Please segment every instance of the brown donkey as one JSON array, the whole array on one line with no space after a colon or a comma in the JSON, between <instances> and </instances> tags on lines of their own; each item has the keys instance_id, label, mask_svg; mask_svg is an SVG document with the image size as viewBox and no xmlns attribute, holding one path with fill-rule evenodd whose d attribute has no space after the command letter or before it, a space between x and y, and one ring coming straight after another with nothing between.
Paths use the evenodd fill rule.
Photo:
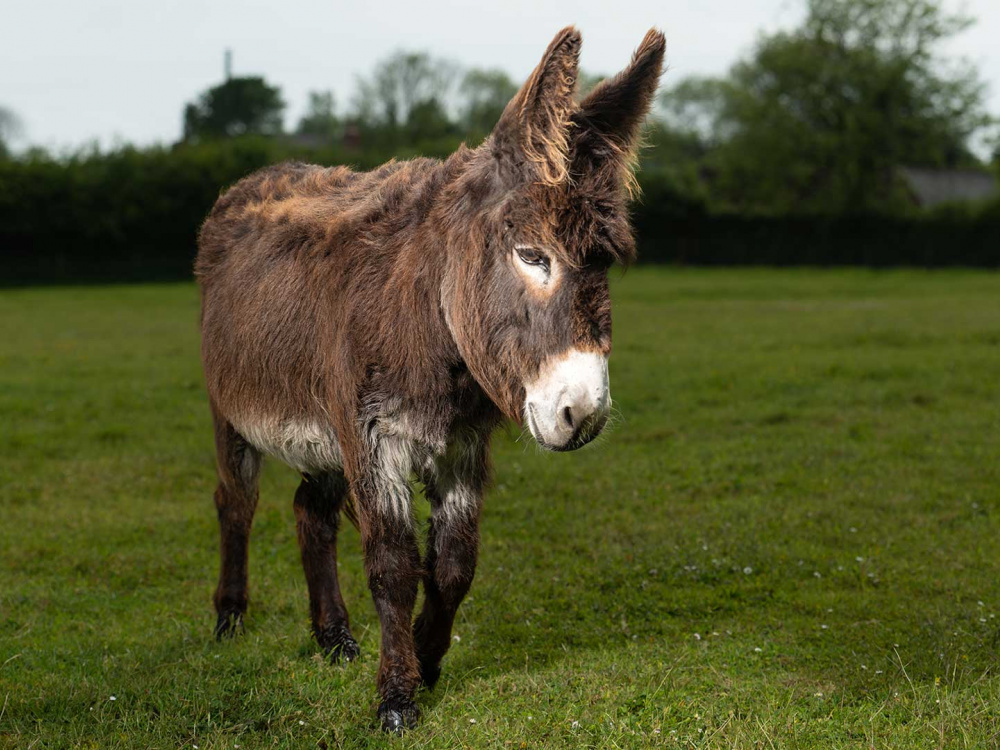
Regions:
<instances>
[{"instance_id":1,"label":"brown donkey","mask_svg":"<svg viewBox=\"0 0 1000 750\"><path fill-rule=\"evenodd\" d=\"M611 314L607 273L613 262L628 263L636 254L627 209L637 137L660 78L665 43L661 32L649 31L626 69L577 102L575 92L581 36L573 27L560 31L487 140L475 150L462 147L448 159L389 163L369 173L291 163L272 167L243 179L219 198L201 231L196 270L202 290L202 357L215 427L219 480L215 498L221 530L221 573L214 599L219 637L237 631L247 606L248 545L262 454L274 455L303 474L293 502L315 638L335 662L359 656L337 579L336 549L339 512L352 509L360 529L367 577L381 625L378 712L384 729L397 732L416 724L416 689L436 682L457 608L472 583L477 556L479 515L489 474L489 435L505 417L527 425L538 444L554 451L576 450L604 428L610 408L607 361L611 346ZM424 483L432 510L424 560L419 553L411 507L411 474ZM415 623L411 617L421 580L427 596Z\"/></svg>"}]
</instances>

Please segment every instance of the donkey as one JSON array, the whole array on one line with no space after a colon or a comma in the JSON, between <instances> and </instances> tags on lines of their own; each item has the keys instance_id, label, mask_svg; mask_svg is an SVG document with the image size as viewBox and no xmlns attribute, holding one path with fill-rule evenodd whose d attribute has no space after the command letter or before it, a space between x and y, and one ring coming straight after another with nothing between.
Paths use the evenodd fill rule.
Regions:
<instances>
[{"instance_id":1,"label":"donkey","mask_svg":"<svg viewBox=\"0 0 1000 750\"><path fill-rule=\"evenodd\" d=\"M415 692L438 681L457 608L471 586L476 565L483 494L490 478L490 434L505 417L527 426L539 446L554 451L574 450L594 439L607 423L610 406L607 360L612 346L608 267L630 262L637 252L627 214L638 135L660 78L666 41L656 29L646 35L628 67L578 101L575 94L581 35L570 26L558 33L485 142L473 150L463 146L443 161L422 158L388 163L369 173L291 163L266 168L241 180L220 197L200 231L196 270L202 297L202 359L215 430L219 481L214 496L221 532L221 571L215 596L217 638L238 632L247 606L248 545L262 455L275 456L303 475L294 499L298 541L309 593L312 630L319 647L333 662L354 660L360 653L339 587L336 562L339 515L343 510L360 529L367 578L381 626L378 717L387 732L414 728L419 715ZM420 557L411 505L411 474L423 484L432 509L424 559ZM411 619L421 581L426 599L416 620Z\"/></svg>"}]
</instances>

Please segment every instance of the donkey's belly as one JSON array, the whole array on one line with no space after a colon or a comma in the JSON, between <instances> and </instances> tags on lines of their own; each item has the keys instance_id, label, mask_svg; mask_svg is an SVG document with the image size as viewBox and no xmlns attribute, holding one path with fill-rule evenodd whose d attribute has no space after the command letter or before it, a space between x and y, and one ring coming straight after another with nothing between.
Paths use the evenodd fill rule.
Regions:
<instances>
[{"instance_id":1,"label":"donkey's belly","mask_svg":"<svg viewBox=\"0 0 1000 750\"><path fill-rule=\"evenodd\" d=\"M317 422L288 419L266 418L232 423L237 431L252 445L264 453L280 460L301 472L312 473L343 469L343 457L336 434L331 427Z\"/></svg>"}]
</instances>

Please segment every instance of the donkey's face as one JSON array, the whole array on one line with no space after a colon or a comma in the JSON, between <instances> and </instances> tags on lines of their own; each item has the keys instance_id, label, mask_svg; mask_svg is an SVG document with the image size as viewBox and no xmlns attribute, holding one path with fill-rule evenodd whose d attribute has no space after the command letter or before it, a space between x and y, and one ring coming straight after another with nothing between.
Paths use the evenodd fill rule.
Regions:
<instances>
[{"instance_id":1,"label":"donkey's face","mask_svg":"<svg viewBox=\"0 0 1000 750\"><path fill-rule=\"evenodd\" d=\"M587 199L572 189L551 196L558 205L546 205L544 191L538 190L521 211L511 210L494 251L493 284L504 295L499 329L508 331L505 350L514 361L515 380L509 387L518 389L520 415L538 444L553 450L572 450L586 444L600 433L606 423L611 406L607 360L611 347L611 315L608 275L611 258L600 246L588 244L599 239L604 220L590 211ZM595 226L582 246L572 231L583 220ZM551 231L537 230L550 224Z\"/></svg>"},{"instance_id":2,"label":"donkey's face","mask_svg":"<svg viewBox=\"0 0 1000 750\"><path fill-rule=\"evenodd\" d=\"M532 335L537 338L538 351L532 353L541 360L537 372L525 379L523 418L535 440L544 447L556 450L573 450L586 444L600 433L607 421L611 405L608 374L608 359L611 343L611 314L606 265L570 267L557 253L518 243L514 249L511 262L527 291L520 297Z\"/></svg>"},{"instance_id":3,"label":"donkey's face","mask_svg":"<svg viewBox=\"0 0 1000 750\"><path fill-rule=\"evenodd\" d=\"M450 314L457 341L474 376L507 415L527 425L536 442L551 450L574 450L596 437L606 425L611 405L607 363L611 348L611 313L607 271L616 262L629 263L636 248L627 216L628 187L632 179L630 166L640 125L652 100L660 74L664 50L663 35L651 30L634 56L631 65L578 103L574 96L581 36L571 27L557 35L527 82L507 107L492 135L479 150L477 184L468 185L469 192L487 196L475 208L479 216L465 225L475 227L460 269L456 269Z\"/></svg>"}]
</instances>

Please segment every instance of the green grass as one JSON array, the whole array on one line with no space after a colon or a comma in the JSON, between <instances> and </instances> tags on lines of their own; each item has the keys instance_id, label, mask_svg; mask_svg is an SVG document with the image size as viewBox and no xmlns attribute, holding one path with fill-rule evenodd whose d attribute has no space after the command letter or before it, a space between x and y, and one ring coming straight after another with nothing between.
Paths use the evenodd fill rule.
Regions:
<instances>
[{"instance_id":1,"label":"green grass","mask_svg":"<svg viewBox=\"0 0 1000 750\"><path fill-rule=\"evenodd\" d=\"M210 638L217 550L211 429L199 371L196 288L188 285L0 291L0 744L15 747L484 747L995 748L1000 739L1000 408L1000 275L981 273L633 270L615 283L615 342L611 384L621 416L611 435L579 454L545 455L504 433L496 436L496 485L486 502L480 568L436 692L421 694L423 725L399 741L375 730L378 625L364 582L357 532L349 527L341 545L342 582L364 658L348 667L330 667L314 654L290 504L298 477L277 463L266 466L251 552L251 609L244 638L219 645Z\"/></svg>"}]
</instances>

